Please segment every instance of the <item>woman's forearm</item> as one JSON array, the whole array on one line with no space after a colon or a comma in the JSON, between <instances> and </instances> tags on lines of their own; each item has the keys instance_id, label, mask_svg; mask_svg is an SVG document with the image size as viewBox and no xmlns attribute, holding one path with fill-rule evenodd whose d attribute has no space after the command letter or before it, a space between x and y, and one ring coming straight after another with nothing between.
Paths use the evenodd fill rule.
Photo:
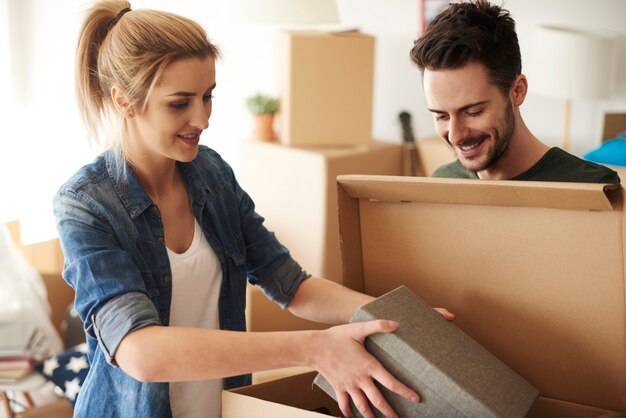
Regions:
<instances>
[{"instance_id":1,"label":"woman's forearm","mask_svg":"<svg viewBox=\"0 0 626 418\"><path fill-rule=\"evenodd\" d=\"M115 360L126 373L141 381L182 381L220 378L271 369L300 365L311 365L309 353L315 338L315 331L271 332L262 333L213 330L177 327L149 326L130 333L122 341L115 355Z\"/></svg>"},{"instance_id":2,"label":"woman's forearm","mask_svg":"<svg viewBox=\"0 0 626 418\"><path fill-rule=\"evenodd\" d=\"M368 295L357 292L332 281L320 278L312 277L302 282L293 299L287 308L290 312L299 317L310 320L330 324L340 324L347 323L357 308L374 299L374 298Z\"/></svg>"}]
</instances>

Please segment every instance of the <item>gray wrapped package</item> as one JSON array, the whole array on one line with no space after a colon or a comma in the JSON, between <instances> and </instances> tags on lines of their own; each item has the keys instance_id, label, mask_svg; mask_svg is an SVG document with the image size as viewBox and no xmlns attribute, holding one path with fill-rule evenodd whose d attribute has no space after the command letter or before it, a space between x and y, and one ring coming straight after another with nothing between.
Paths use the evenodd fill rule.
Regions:
<instances>
[{"instance_id":1,"label":"gray wrapped package","mask_svg":"<svg viewBox=\"0 0 626 418\"><path fill-rule=\"evenodd\" d=\"M421 402L417 404L411 402L377 384L384 396L400 417L481 417L524 417L538 396L538 390L453 324L448 322L406 287L402 286L359 308L349 322L360 322L378 319L394 320L400 323L399 329L393 333L376 334L366 338L365 347L390 372L399 380L420 394ZM323 376L318 374L313 382L335 399L334 390ZM377 417L383 417L382 413L371 407ZM354 415L361 417L353 404Z\"/></svg>"}]
</instances>

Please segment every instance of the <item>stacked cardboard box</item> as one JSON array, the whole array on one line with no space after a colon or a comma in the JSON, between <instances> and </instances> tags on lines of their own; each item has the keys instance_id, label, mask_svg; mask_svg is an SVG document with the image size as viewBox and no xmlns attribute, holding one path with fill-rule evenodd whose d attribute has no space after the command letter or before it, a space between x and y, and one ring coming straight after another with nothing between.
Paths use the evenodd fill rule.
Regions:
<instances>
[{"instance_id":1,"label":"stacked cardboard box","mask_svg":"<svg viewBox=\"0 0 626 418\"><path fill-rule=\"evenodd\" d=\"M333 33L314 31L284 31L280 37L280 60L279 64L280 98L281 103L279 137L280 142L286 145L344 145L367 144L371 142L374 48L374 38L356 31Z\"/></svg>"},{"instance_id":2,"label":"stacked cardboard box","mask_svg":"<svg viewBox=\"0 0 626 418\"><path fill-rule=\"evenodd\" d=\"M343 147L298 147L250 141L244 144L241 184L255 202L257 211L266 219L265 224L290 251L292 255L310 274L341 282L341 253L339 243L339 227L337 213L336 176L344 174L375 174L398 175L402 173L401 145L375 142L368 145ZM280 310L274 303L267 300L260 290L249 286L247 306L248 329L252 331L268 331L322 328L326 326L297 318L288 312Z\"/></svg>"}]
</instances>

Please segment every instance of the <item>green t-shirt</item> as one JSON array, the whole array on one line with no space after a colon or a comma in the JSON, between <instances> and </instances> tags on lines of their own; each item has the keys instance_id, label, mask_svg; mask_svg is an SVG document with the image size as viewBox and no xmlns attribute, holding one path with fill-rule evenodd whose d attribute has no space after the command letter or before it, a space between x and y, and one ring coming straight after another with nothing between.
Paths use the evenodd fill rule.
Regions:
<instances>
[{"instance_id":1,"label":"green t-shirt","mask_svg":"<svg viewBox=\"0 0 626 418\"><path fill-rule=\"evenodd\" d=\"M557 147L553 147L533 166L523 173L510 179L513 180L569 182L594 183L607 183L620 184L620 178L616 172L604 166L581 159L564 151ZM478 179L477 173L465 169L458 160L440 167L433 173L433 177L456 178Z\"/></svg>"}]
</instances>

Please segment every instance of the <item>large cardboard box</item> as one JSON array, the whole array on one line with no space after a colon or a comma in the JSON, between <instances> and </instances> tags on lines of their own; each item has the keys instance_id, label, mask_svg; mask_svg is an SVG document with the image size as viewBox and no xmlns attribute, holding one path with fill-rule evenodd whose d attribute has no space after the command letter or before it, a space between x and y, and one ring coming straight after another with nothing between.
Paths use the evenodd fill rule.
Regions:
<instances>
[{"instance_id":1,"label":"large cardboard box","mask_svg":"<svg viewBox=\"0 0 626 418\"><path fill-rule=\"evenodd\" d=\"M375 142L368 145L341 147L299 147L252 141L243 143L243 155L240 183L255 203L257 212L265 218L265 224L290 251L292 255L308 272L337 282L341 281L341 252L339 240L339 226L337 214L337 193L336 176L346 174L402 175L402 147L398 144Z\"/></svg>"},{"instance_id":2,"label":"large cardboard box","mask_svg":"<svg viewBox=\"0 0 626 418\"><path fill-rule=\"evenodd\" d=\"M292 145L333 145L366 144L371 142L374 48L374 37L354 31L330 33L315 31L285 31L280 34L280 45L279 78L281 109L279 115L279 139L281 143Z\"/></svg>"},{"instance_id":3,"label":"large cardboard box","mask_svg":"<svg viewBox=\"0 0 626 418\"><path fill-rule=\"evenodd\" d=\"M252 141L244 143L240 183L255 202L257 212L265 218L265 224L290 251L292 255L310 274L341 282L341 256L337 210L336 176L343 174L371 174L402 175L402 147L398 144L375 142L368 145L337 147L299 147ZM254 331L294 330L327 327L308 321L302 320L279 308L265 298L258 288L249 286L247 307L248 315L248 329Z\"/></svg>"},{"instance_id":4,"label":"large cardboard box","mask_svg":"<svg viewBox=\"0 0 626 418\"><path fill-rule=\"evenodd\" d=\"M376 296L405 284L433 306L445 306L457 315L455 324L538 389L541 395L528 416L558 418L624 417L626 409L626 347L625 232L624 190L618 186L591 184L496 181L370 176L343 176L338 179L338 200L345 285Z\"/></svg>"}]
</instances>

